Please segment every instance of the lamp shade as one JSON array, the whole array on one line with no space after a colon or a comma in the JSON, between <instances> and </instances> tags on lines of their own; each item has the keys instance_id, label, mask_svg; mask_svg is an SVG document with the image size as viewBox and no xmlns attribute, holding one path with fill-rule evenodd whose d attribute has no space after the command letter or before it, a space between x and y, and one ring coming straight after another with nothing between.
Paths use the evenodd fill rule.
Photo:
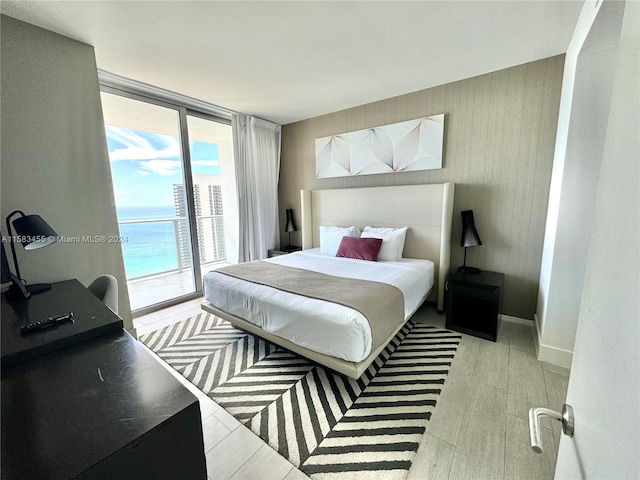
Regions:
<instances>
[{"instance_id":1,"label":"lamp shade","mask_svg":"<svg viewBox=\"0 0 640 480\"><path fill-rule=\"evenodd\" d=\"M15 219L12 223L17 237L22 244L25 250L33 250L45 247L57 241L57 233L38 215L26 215Z\"/></svg>"},{"instance_id":2,"label":"lamp shade","mask_svg":"<svg viewBox=\"0 0 640 480\"><path fill-rule=\"evenodd\" d=\"M291 209L286 209L286 219L285 232L289 233L297 231L297 229L293 216L293 210Z\"/></svg>"},{"instance_id":3,"label":"lamp shade","mask_svg":"<svg viewBox=\"0 0 640 480\"><path fill-rule=\"evenodd\" d=\"M474 222L474 218L472 210L461 211L462 221L462 225L461 247L470 247L479 246L483 244L476 229Z\"/></svg>"}]
</instances>

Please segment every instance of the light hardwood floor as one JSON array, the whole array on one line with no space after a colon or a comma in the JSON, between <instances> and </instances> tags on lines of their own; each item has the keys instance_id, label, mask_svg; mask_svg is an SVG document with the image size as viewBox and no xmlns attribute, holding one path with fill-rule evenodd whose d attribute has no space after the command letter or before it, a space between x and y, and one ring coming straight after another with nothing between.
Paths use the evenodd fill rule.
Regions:
<instances>
[{"instance_id":1,"label":"light hardwood floor","mask_svg":"<svg viewBox=\"0 0 640 480\"><path fill-rule=\"evenodd\" d=\"M530 449L527 410L538 405L560 411L565 399L569 373L567 369L538 361L535 356L532 325L502 321L496 343L464 334L442 393L407 478L413 480L436 479L528 479L553 479L561 432L560 424L543 423L544 454L538 456ZM208 474L210 480L240 479L295 480L307 477L213 401L160 360L200 400ZM200 298L133 320L138 334L143 334L200 313ZM433 306L423 306L413 318L427 324L444 327L444 316L438 315Z\"/></svg>"}]
</instances>

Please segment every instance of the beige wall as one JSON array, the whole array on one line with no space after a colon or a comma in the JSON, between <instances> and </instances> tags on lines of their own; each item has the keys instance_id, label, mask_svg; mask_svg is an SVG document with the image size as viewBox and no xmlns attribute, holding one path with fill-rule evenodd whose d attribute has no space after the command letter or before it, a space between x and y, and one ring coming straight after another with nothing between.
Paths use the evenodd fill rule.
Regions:
<instances>
[{"instance_id":1,"label":"beige wall","mask_svg":"<svg viewBox=\"0 0 640 480\"><path fill-rule=\"evenodd\" d=\"M506 276L502 313L532 320L536 309L539 275L563 70L563 55L504 70L283 126L279 192L280 222L284 225L284 209L293 207L298 220L300 213L299 189L310 189L449 182L456 183L453 236L452 268L463 263L463 249L459 247L461 210L472 209L483 246L468 250L468 264L488 270L504 272ZM315 138L393 123L439 113L445 113L444 168L430 171L327 179L315 179ZM298 231L292 239L299 245L301 235ZM286 243L286 236L281 232L282 243Z\"/></svg>"},{"instance_id":2,"label":"beige wall","mask_svg":"<svg viewBox=\"0 0 640 480\"><path fill-rule=\"evenodd\" d=\"M12 210L21 210L28 214L40 214L59 235L71 237L118 235L118 230L95 59L93 47L1 15L1 138L1 212L3 220ZM39 250L27 252L20 246L16 249L22 275L28 283L51 282L74 278L87 285L100 273L110 273L119 280L119 312L124 319L126 328L131 329L132 325L122 254L118 243L58 243Z\"/></svg>"}]
</instances>

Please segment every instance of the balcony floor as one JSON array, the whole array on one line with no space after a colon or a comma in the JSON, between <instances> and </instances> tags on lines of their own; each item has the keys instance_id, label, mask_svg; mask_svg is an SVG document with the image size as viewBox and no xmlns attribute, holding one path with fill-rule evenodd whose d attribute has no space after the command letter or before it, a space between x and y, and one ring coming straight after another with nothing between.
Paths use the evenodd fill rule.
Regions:
<instances>
[{"instance_id":1,"label":"balcony floor","mask_svg":"<svg viewBox=\"0 0 640 480\"><path fill-rule=\"evenodd\" d=\"M192 268L188 268L180 272L176 271L130 280L127 282L131 307L132 311L134 311L178 297L195 292L195 287ZM203 275L209 271L227 265L225 261L206 264L201 266L201 271Z\"/></svg>"}]
</instances>

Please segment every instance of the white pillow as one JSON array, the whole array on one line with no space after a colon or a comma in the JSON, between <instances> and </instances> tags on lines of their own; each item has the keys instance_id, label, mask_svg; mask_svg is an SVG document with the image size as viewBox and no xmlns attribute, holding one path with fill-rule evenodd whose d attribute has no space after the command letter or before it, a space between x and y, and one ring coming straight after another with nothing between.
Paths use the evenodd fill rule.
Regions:
<instances>
[{"instance_id":1,"label":"white pillow","mask_svg":"<svg viewBox=\"0 0 640 480\"><path fill-rule=\"evenodd\" d=\"M378 260L382 260L397 261L401 259L405 241L407 229L407 227L399 228L377 228L366 226L360 238L380 238L383 240L378 257Z\"/></svg>"},{"instance_id":2,"label":"white pillow","mask_svg":"<svg viewBox=\"0 0 640 480\"><path fill-rule=\"evenodd\" d=\"M352 226L347 228L337 227L320 226L320 247L321 253L333 256L335 256L339 247L341 241L344 236L355 237L359 237L359 232L357 228Z\"/></svg>"}]
</instances>

